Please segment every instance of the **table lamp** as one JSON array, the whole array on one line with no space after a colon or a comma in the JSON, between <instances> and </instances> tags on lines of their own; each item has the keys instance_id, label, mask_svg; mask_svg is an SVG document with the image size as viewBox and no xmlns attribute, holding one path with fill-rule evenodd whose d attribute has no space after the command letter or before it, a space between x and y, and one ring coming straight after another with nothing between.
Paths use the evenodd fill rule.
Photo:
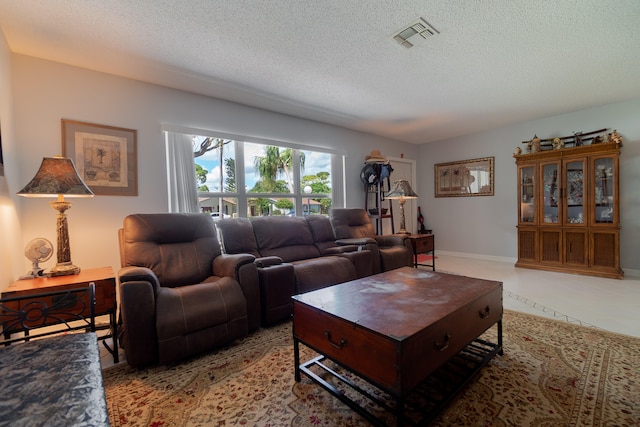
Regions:
<instances>
[{"instance_id":1,"label":"table lamp","mask_svg":"<svg viewBox=\"0 0 640 427\"><path fill-rule=\"evenodd\" d=\"M57 197L56 201L50 201L51 207L58 211L57 222L57 265L50 270L50 276L60 276L76 274L80 273L80 268L74 265L71 260L68 226L65 211L71 208L71 203L64 200L64 196L71 197L93 197L94 193L90 190L79 176L72 160L68 158L58 157L44 157L40 167L33 179L17 194L24 197Z\"/></svg>"},{"instance_id":2,"label":"table lamp","mask_svg":"<svg viewBox=\"0 0 640 427\"><path fill-rule=\"evenodd\" d=\"M386 196L389 199L399 199L400 209L401 207L401 218L400 229L397 234L411 234L406 229L404 205L406 201L405 199L412 198L417 198L418 196L413 190L407 180L396 180L393 187Z\"/></svg>"}]
</instances>

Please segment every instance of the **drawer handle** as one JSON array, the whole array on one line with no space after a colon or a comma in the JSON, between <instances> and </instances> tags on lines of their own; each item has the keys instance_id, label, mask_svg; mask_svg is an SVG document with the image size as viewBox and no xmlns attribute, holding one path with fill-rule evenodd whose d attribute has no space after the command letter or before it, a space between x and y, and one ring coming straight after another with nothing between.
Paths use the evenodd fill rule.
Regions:
<instances>
[{"instance_id":1,"label":"drawer handle","mask_svg":"<svg viewBox=\"0 0 640 427\"><path fill-rule=\"evenodd\" d=\"M325 335L330 344L334 347L338 349L342 349L347 344L347 340L344 338L341 339L339 344L336 344L336 343L332 341L331 334L330 330L325 330Z\"/></svg>"},{"instance_id":2,"label":"drawer handle","mask_svg":"<svg viewBox=\"0 0 640 427\"><path fill-rule=\"evenodd\" d=\"M434 341L434 346L436 350L441 352L447 349L449 345L451 339L451 335L449 333L445 333L444 340L443 344L438 343L440 342Z\"/></svg>"},{"instance_id":3,"label":"drawer handle","mask_svg":"<svg viewBox=\"0 0 640 427\"><path fill-rule=\"evenodd\" d=\"M485 319L489 317L490 313L490 309L489 305L487 305L484 310L480 310L479 312L479 316L481 319Z\"/></svg>"}]
</instances>

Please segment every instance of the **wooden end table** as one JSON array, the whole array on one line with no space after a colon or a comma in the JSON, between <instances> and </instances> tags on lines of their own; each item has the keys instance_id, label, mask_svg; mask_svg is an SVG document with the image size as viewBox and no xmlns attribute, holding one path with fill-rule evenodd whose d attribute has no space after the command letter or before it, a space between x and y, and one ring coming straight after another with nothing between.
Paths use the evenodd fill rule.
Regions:
<instances>
[{"instance_id":1,"label":"wooden end table","mask_svg":"<svg viewBox=\"0 0 640 427\"><path fill-rule=\"evenodd\" d=\"M407 236L411 243L413 247L414 257L414 267L416 268L420 265L430 267L435 271L435 249L434 234L412 234ZM427 254L430 253L432 257L432 264L418 263L418 254Z\"/></svg>"},{"instance_id":2,"label":"wooden end table","mask_svg":"<svg viewBox=\"0 0 640 427\"><path fill-rule=\"evenodd\" d=\"M2 292L1 298L18 297L50 292L73 289L86 286L90 283L94 283L96 304L94 310L95 316L108 315L110 320L108 325L96 326L97 330L110 329L110 333L98 339L113 338L113 349L104 343L105 347L112 355L115 363L119 363L117 335L116 313L117 309L116 292L116 280L112 267L105 267L82 270L79 274L53 277L43 277L16 281ZM58 322L53 321L42 325L43 327L57 324ZM82 315L89 316L88 312Z\"/></svg>"}]
</instances>

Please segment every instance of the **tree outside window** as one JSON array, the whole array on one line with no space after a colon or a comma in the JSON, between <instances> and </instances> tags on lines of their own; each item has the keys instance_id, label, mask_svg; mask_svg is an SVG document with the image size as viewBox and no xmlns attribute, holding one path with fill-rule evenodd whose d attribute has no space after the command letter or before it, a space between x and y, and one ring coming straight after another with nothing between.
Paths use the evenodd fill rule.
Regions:
<instances>
[{"instance_id":1,"label":"tree outside window","mask_svg":"<svg viewBox=\"0 0 640 427\"><path fill-rule=\"evenodd\" d=\"M296 205L302 206L302 201L306 200L313 204L312 214L327 214L330 207L332 194L330 181L331 169L331 155L326 153L295 149L288 147L242 142L221 138L193 136L194 162L201 211L210 212L216 217L236 216L239 212L238 203L241 199L247 205L247 216L268 215L296 215ZM240 163L235 155L236 146L241 144L244 157ZM244 177L245 188L237 188L237 176ZM302 189L308 185L313 190L310 196L303 194Z\"/></svg>"}]
</instances>

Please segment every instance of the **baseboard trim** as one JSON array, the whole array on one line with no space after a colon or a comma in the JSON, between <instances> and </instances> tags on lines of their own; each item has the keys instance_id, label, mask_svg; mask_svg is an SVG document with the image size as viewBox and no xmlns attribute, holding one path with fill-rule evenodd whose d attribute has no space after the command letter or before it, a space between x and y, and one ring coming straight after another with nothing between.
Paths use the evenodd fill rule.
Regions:
<instances>
[{"instance_id":1,"label":"baseboard trim","mask_svg":"<svg viewBox=\"0 0 640 427\"><path fill-rule=\"evenodd\" d=\"M437 255L445 255L459 257L464 258L468 258L484 260L491 261L502 262L515 264L518 260L516 258L506 257L493 256L481 254L467 253L446 251L436 250ZM640 278L640 270L634 269L623 269L625 277L634 278Z\"/></svg>"},{"instance_id":2,"label":"baseboard trim","mask_svg":"<svg viewBox=\"0 0 640 427\"><path fill-rule=\"evenodd\" d=\"M470 253L454 252L438 250L436 249L436 255L445 255L466 258L478 259L482 260L502 262L515 264L517 260L516 258L504 257Z\"/></svg>"}]
</instances>

